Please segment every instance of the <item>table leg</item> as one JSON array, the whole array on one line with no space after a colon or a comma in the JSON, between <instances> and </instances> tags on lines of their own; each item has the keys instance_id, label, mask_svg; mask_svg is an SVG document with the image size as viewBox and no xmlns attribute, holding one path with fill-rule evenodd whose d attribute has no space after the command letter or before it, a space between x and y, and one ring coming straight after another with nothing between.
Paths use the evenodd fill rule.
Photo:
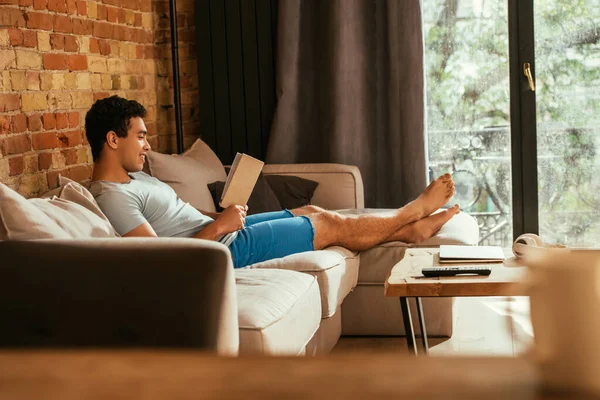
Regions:
<instances>
[{"instance_id":1,"label":"table leg","mask_svg":"<svg viewBox=\"0 0 600 400\"><path fill-rule=\"evenodd\" d=\"M420 297L416 297L416 302L419 321L423 345L424 353L427 354L429 350L428 341L425 323L423 310L422 305L422 301Z\"/></svg>"},{"instance_id":2,"label":"table leg","mask_svg":"<svg viewBox=\"0 0 600 400\"><path fill-rule=\"evenodd\" d=\"M412 320L407 297L399 297L403 318L405 331L409 353L417 355L417 350L414 330L413 327Z\"/></svg>"}]
</instances>

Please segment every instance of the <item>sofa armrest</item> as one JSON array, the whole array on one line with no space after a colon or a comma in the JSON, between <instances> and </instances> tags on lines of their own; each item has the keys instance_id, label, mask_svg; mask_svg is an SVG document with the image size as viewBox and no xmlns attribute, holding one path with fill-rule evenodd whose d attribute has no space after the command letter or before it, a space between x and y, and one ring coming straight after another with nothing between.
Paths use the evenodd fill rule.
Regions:
<instances>
[{"instance_id":1,"label":"sofa armrest","mask_svg":"<svg viewBox=\"0 0 600 400\"><path fill-rule=\"evenodd\" d=\"M354 166L339 164L266 164L263 169L263 174L268 175L292 175L318 182L319 184L312 198L312 204L327 209L349 209L364 208L364 190L362 178L358 167Z\"/></svg>"},{"instance_id":2,"label":"sofa armrest","mask_svg":"<svg viewBox=\"0 0 600 400\"><path fill-rule=\"evenodd\" d=\"M0 318L3 322L3 328L0 332L0 346L35 347L80 347L183 347L202 348L229 355L237 354L239 342L235 280L229 249L219 243L194 239L146 238L116 238L108 239L12 241L0 242Z\"/></svg>"}]
</instances>

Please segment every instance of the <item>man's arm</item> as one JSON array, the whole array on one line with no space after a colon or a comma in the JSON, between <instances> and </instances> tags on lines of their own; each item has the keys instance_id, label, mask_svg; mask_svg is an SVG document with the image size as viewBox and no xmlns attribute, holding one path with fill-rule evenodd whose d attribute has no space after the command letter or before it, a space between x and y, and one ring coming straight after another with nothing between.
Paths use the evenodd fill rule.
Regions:
<instances>
[{"instance_id":1,"label":"man's arm","mask_svg":"<svg viewBox=\"0 0 600 400\"><path fill-rule=\"evenodd\" d=\"M157 237L157 235L151 225L147 222L145 222L134 229L130 231L123 235L123 237Z\"/></svg>"},{"instance_id":2,"label":"man's arm","mask_svg":"<svg viewBox=\"0 0 600 400\"><path fill-rule=\"evenodd\" d=\"M237 231L244 228L245 219L247 210L247 206L236 206L234 205L227 208L215 218L215 221L205 227L194 236L195 238L211 240L215 241L222 237L223 235Z\"/></svg>"}]
</instances>

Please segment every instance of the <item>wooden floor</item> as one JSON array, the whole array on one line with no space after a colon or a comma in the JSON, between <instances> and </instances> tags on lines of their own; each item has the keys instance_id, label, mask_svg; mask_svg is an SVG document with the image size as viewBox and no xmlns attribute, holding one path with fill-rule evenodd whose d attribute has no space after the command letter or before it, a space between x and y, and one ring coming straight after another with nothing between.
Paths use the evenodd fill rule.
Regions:
<instances>
[{"instance_id":1,"label":"wooden floor","mask_svg":"<svg viewBox=\"0 0 600 400\"><path fill-rule=\"evenodd\" d=\"M450 339L433 338L429 340L430 354L435 356L456 355L514 356L526 352L532 341L532 335L529 316L529 307L527 298L517 297L488 297L486 298L456 298L454 311L455 319L454 333ZM396 352L403 353L407 352L406 339L402 337L342 337L332 352L335 353L375 351L378 352ZM416 339L420 346L420 339Z\"/></svg>"}]
</instances>

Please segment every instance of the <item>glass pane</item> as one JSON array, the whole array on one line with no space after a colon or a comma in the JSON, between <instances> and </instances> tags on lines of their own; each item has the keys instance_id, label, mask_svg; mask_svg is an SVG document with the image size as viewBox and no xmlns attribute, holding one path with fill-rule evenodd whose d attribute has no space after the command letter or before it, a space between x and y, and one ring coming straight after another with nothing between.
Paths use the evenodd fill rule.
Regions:
<instances>
[{"instance_id":1,"label":"glass pane","mask_svg":"<svg viewBox=\"0 0 600 400\"><path fill-rule=\"evenodd\" d=\"M476 217L480 227L480 244L509 246L512 242L512 196L510 142L508 36L507 0L423 0L427 97L427 128L429 151L430 180L448 171L453 173L457 193L449 204L458 203L463 211Z\"/></svg>"},{"instance_id":2,"label":"glass pane","mask_svg":"<svg viewBox=\"0 0 600 400\"><path fill-rule=\"evenodd\" d=\"M536 105L537 109L538 177L540 235L547 241L576 246L600 246L600 33L600 0L535 0L534 7Z\"/></svg>"}]
</instances>

